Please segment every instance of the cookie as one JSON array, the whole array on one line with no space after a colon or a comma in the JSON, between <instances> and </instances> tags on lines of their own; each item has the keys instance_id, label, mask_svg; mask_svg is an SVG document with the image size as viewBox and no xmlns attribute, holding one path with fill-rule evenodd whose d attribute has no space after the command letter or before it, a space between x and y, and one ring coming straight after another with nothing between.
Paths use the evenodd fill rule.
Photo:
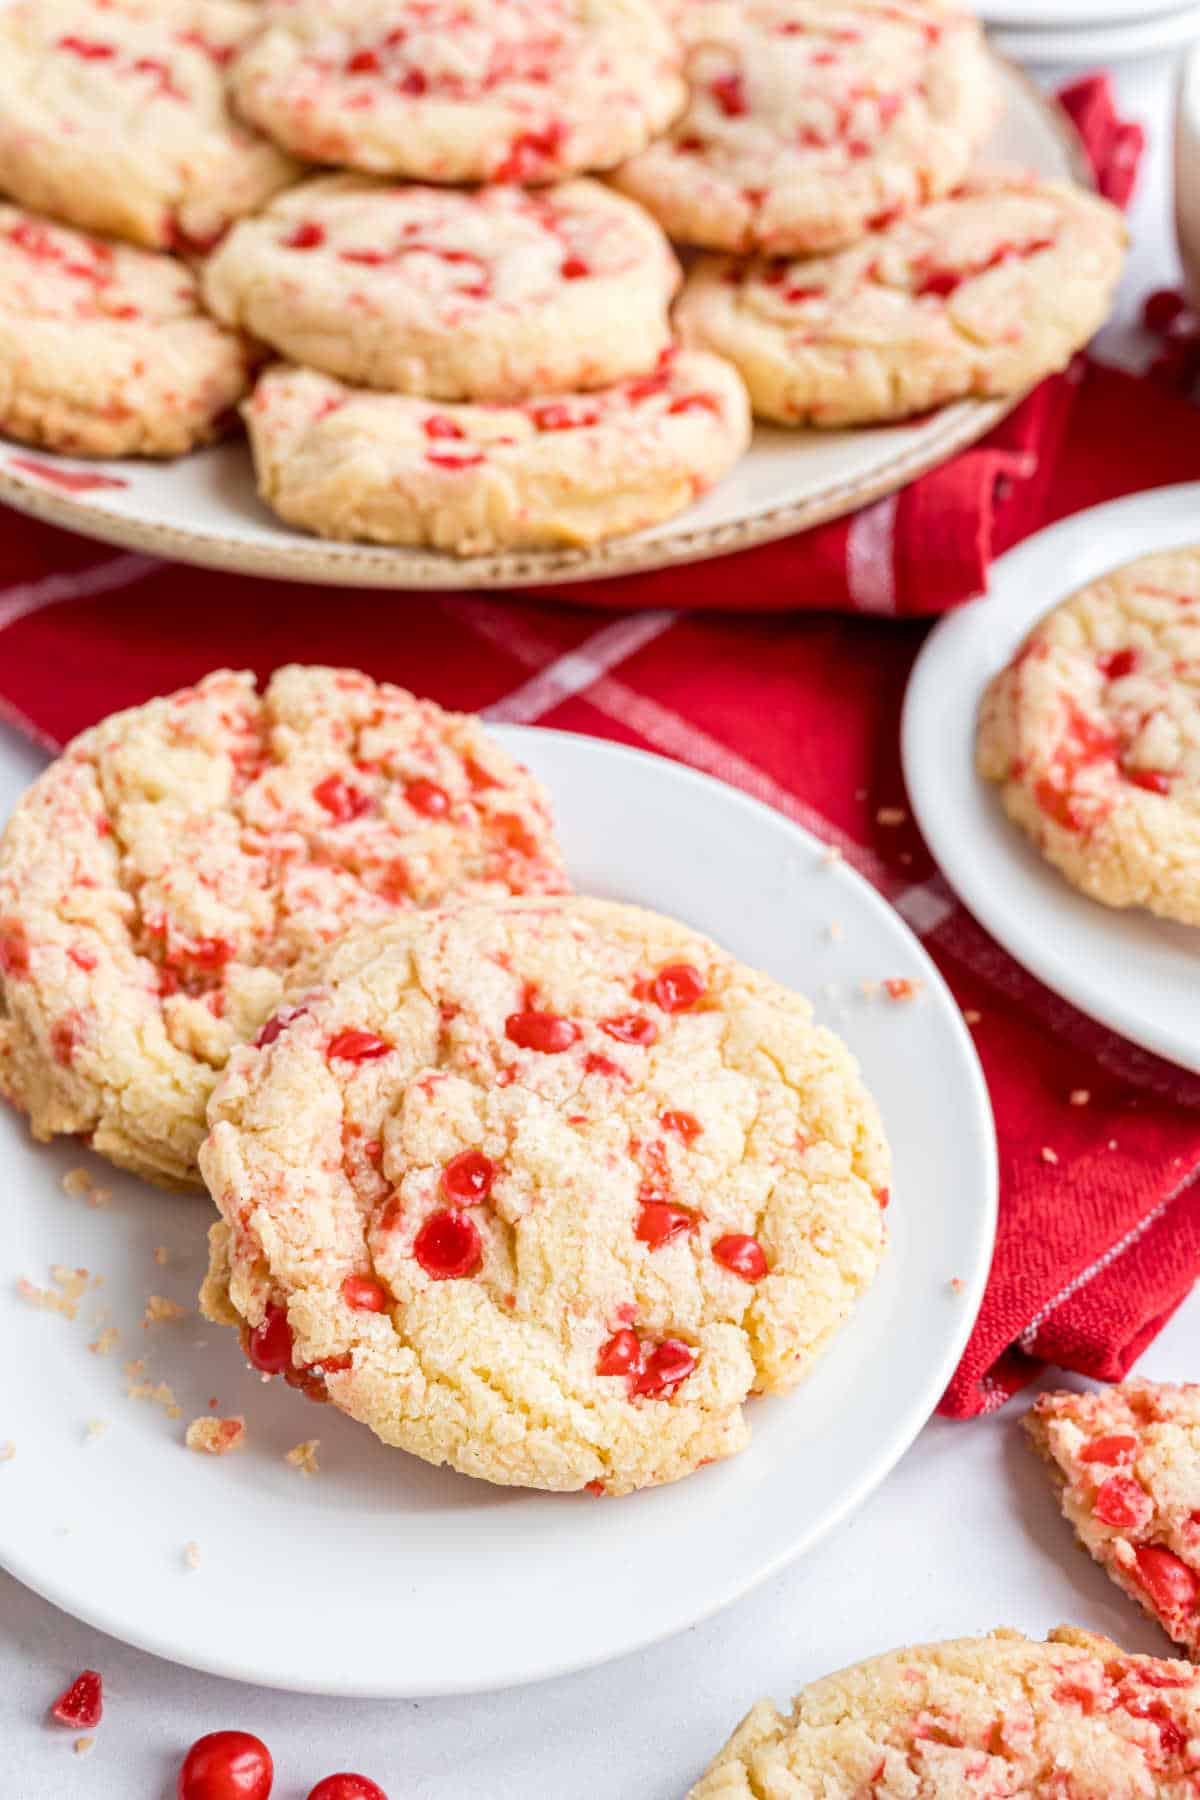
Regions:
<instances>
[{"instance_id":1,"label":"cookie","mask_svg":"<svg viewBox=\"0 0 1200 1800\"><path fill-rule=\"evenodd\" d=\"M210 1315L240 1320L251 1363L326 1396L388 1443L495 1483L618 1494L676 1478L745 1446L747 1395L789 1388L809 1371L874 1275L881 1256L889 1160L875 1108L844 1045L812 1022L809 1005L678 922L616 903L581 898L453 907L351 934L307 978L299 970L264 1048L236 1051L212 1100L201 1168L222 1214L204 1304Z\"/></svg>"},{"instance_id":2,"label":"cookie","mask_svg":"<svg viewBox=\"0 0 1200 1800\"><path fill-rule=\"evenodd\" d=\"M1042 1644L1011 1631L891 1652L803 1688L785 1716L768 1700L755 1706L687 1799L696 1800L908 1800L1010 1797L1014 1800L1179 1800L1193 1790L1195 1762L1188 1742L1200 1735L1200 1673L1185 1663L1125 1653L1109 1640L1074 1628L1058 1628Z\"/></svg>"},{"instance_id":3,"label":"cookie","mask_svg":"<svg viewBox=\"0 0 1200 1800\"><path fill-rule=\"evenodd\" d=\"M0 11L0 188L16 201L69 223L156 249L210 247L232 219L259 206L300 172L289 158L234 117L227 94L227 66L236 49L261 22L259 10L235 0L15 0Z\"/></svg>"},{"instance_id":4,"label":"cookie","mask_svg":"<svg viewBox=\"0 0 1200 1800\"><path fill-rule=\"evenodd\" d=\"M438 902L453 891L484 898L567 887L544 796L537 783L488 739L478 722L351 671L293 666L276 671L260 698L251 675L218 671L191 688L115 715L78 737L22 798L0 844L0 1091L28 1115L37 1138L73 1132L118 1164L167 1185L200 1185L196 1164L208 1096L233 1047L254 1035L277 1008L289 968L352 925Z\"/></svg>"},{"instance_id":5,"label":"cookie","mask_svg":"<svg viewBox=\"0 0 1200 1800\"><path fill-rule=\"evenodd\" d=\"M581 179L540 191L504 186L470 190L388 185L356 175L333 175L290 189L257 218L239 224L206 267L205 297L219 319L243 326L295 362L364 386L452 400L509 402L534 394L599 387L650 370L670 339L667 308L681 275L661 230L642 210L593 180Z\"/></svg>"},{"instance_id":6,"label":"cookie","mask_svg":"<svg viewBox=\"0 0 1200 1800\"><path fill-rule=\"evenodd\" d=\"M1196 1661L1200 1654L1200 1384L1175 1385L1136 1381L1090 1393L1055 1392L1041 1395L1023 1422L1037 1450L1050 1466L1066 1519L1074 1526L1081 1547Z\"/></svg>"},{"instance_id":7,"label":"cookie","mask_svg":"<svg viewBox=\"0 0 1200 1800\"><path fill-rule=\"evenodd\" d=\"M680 111L685 99L678 42L654 0L341 0L333 9L323 0L295 0L272 11L265 30L238 57L233 78L241 112L288 150L309 160L424 181L543 183L583 171L608 169L640 149Z\"/></svg>"},{"instance_id":8,"label":"cookie","mask_svg":"<svg viewBox=\"0 0 1200 1800\"><path fill-rule=\"evenodd\" d=\"M677 309L677 328L684 343L717 351L739 367L759 417L788 425L842 426L899 419L966 396L991 397L1019 393L1064 365L1104 322L1121 269L1126 235L1121 215L1109 203L1081 189L1011 173L972 178L953 195L875 229L850 249L804 260L703 258L694 266Z\"/></svg>"},{"instance_id":9,"label":"cookie","mask_svg":"<svg viewBox=\"0 0 1200 1800\"><path fill-rule=\"evenodd\" d=\"M667 134L622 165L613 179L650 209L674 238L729 252L761 249L773 255L827 251L852 243L891 215L943 194L959 183L995 116L993 81L978 21L942 0L693 0L679 8L678 24L686 49L690 102Z\"/></svg>"},{"instance_id":10,"label":"cookie","mask_svg":"<svg viewBox=\"0 0 1200 1800\"><path fill-rule=\"evenodd\" d=\"M19 208L0 203L0 433L75 456L176 455L217 436L248 386L249 354L241 335L217 325L201 308L197 281L188 268L169 256L135 249L54 224Z\"/></svg>"},{"instance_id":11,"label":"cookie","mask_svg":"<svg viewBox=\"0 0 1200 1800\"><path fill-rule=\"evenodd\" d=\"M1200 925L1200 546L1145 557L1093 582L1037 623L1013 661L991 682L980 708L976 763L982 777L999 784L1004 809L1073 885L1094 899L1117 909L1136 905L1187 924Z\"/></svg>"},{"instance_id":12,"label":"cookie","mask_svg":"<svg viewBox=\"0 0 1200 1800\"><path fill-rule=\"evenodd\" d=\"M589 545L663 521L691 503L726 473L750 442L749 412L744 390L731 366L703 352L669 352L653 374L592 393L549 396L511 407L453 405L349 388L325 376L280 364L265 372L244 408L261 496L282 518L326 537L435 548L466 556L511 549Z\"/></svg>"}]
</instances>

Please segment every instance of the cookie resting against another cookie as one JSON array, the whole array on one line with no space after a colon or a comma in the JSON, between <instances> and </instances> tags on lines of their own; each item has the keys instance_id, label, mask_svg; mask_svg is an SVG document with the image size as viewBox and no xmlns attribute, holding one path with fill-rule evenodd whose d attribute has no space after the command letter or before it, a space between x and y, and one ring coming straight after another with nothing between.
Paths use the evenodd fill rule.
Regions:
<instances>
[{"instance_id":1,"label":"cookie resting against another cookie","mask_svg":"<svg viewBox=\"0 0 1200 1800\"><path fill-rule=\"evenodd\" d=\"M178 260L85 234L0 202L0 433L75 456L178 455L221 434L250 382L250 347L240 333L222 328L203 312L196 277Z\"/></svg>"},{"instance_id":2,"label":"cookie resting against another cookie","mask_svg":"<svg viewBox=\"0 0 1200 1800\"><path fill-rule=\"evenodd\" d=\"M671 338L667 307L680 281L680 268L660 228L639 207L586 178L535 191L507 185L471 190L388 184L363 176L333 175L300 184L232 231L204 271L205 300L219 319L245 328L297 363L365 386L444 399L506 402L555 391L598 387L650 371Z\"/></svg>"},{"instance_id":3,"label":"cookie resting against another cookie","mask_svg":"<svg viewBox=\"0 0 1200 1800\"><path fill-rule=\"evenodd\" d=\"M766 1700L754 1707L701 1780L691 1789L687 1800L1134 1800L1188 1800L1196 1793L1196 1744L1200 1737L1200 1672L1186 1663L1124 1653L1108 1639L1064 1626L1039 1643L1012 1631L894 1651L810 1684L798 1694L788 1715Z\"/></svg>"},{"instance_id":4,"label":"cookie resting against another cookie","mask_svg":"<svg viewBox=\"0 0 1200 1800\"><path fill-rule=\"evenodd\" d=\"M509 407L440 403L348 387L326 376L280 364L267 369L242 409L249 431L260 496L285 520L329 538L435 548L467 556L504 550L590 545L669 519L707 491L736 463L750 441L749 408L741 381L731 366L706 353L669 350L653 373L594 392L550 395Z\"/></svg>"},{"instance_id":5,"label":"cookie resting against another cookie","mask_svg":"<svg viewBox=\"0 0 1200 1800\"><path fill-rule=\"evenodd\" d=\"M1187 924L1200 925L1200 547L1147 556L1093 582L1054 609L1034 627L1014 659L989 685L980 707L976 763L982 777L999 784L1005 810L1070 882L1094 899L1116 908L1138 906Z\"/></svg>"},{"instance_id":6,"label":"cookie resting against another cookie","mask_svg":"<svg viewBox=\"0 0 1200 1800\"><path fill-rule=\"evenodd\" d=\"M240 112L291 152L310 161L425 181L542 183L591 170L606 170L641 148L673 119L685 103L680 47L653 0L338 0L293 0L270 11L263 31L236 60L232 82Z\"/></svg>"},{"instance_id":7,"label":"cookie resting against another cookie","mask_svg":"<svg viewBox=\"0 0 1200 1800\"><path fill-rule=\"evenodd\" d=\"M885 218L945 193L959 183L997 115L995 84L980 25L968 12L937 0L687 0L676 9L690 87L688 107L665 135L620 167L614 178L619 188L642 202L677 240L720 250L805 254L850 245Z\"/></svg>"},{"instance_id":8,"label":"cookie resting against another cookie","mask_svg":"<svg viewBox=\"0 0 1200 1800\"><path fill-rule=\"evenodd\" d=\"M1080 1545L1195 1660L1200 1660L1200 1384L1162 1384L1133 1380L1119 1386L1082 1394L1063 1391L1041 1395L1022 1421L1037 1450L1050 1466L1066 1519L1074 1526Z\"/></svg>"},{"instance_id":9,"label":"cookie resting against another cookie","mask_svg":"<svg viewBox=\"0 0 1200 1800\"><path fill-rule=\"evenodd\" d=\"M13 0L0 10L0 190L14 200L66 222L156 249L202 249L210 246L235 217L251 211L299 175L299 167L235 116L228 96L228 64L236 49L262 22L258 9L234 0Z\"/></svg>"},{"instance_id":10,"label":"cookie resting against another cookie","mask_svg":"<svg viewBox=\"0 0 1200 1800\"><path fill-rule=\"evenodd\" d=\"M284 1006L252 1047L236 1051L212 1100L201 1167L220 1212L202 1306L210 1318L239 1326L251 1365L331 1401L390 1444L494 1483L618 1494L677 1478L747 1443L746 1397L790 1388L808 1372L875 1275L883 1250L890 1161L876 1109L844 1044L812 1021L809 1004L675 920L613 903L578 898L452 907L351 934L290 984Z\"/></svg>"},{"instance_id":11,"label":"cookie resting against another cookie","mask_svg":"<svg viewBox=\"0 0 1200 1800\"><path fill-rule=\"evenodd\" d=\"M972 176L955 194L877 228L847 250L805 260L702 258L693 268L675 314L681 340L726 356L743 374L756 415L781 424L838 427L899 419L966 396L993 397L1022 392L1046 375L1063 368L1106 319L1123 262L1126 230L1117 208L1081 189L1011 171Z\"/></svg>"},{"instance_id":12,"label":"cookie resting against another cookie","mask_svg":"<svg viewBox=\"0 0 1200 1800\"><path fill-rule=\"evenodd\" d=\"M191 688L115 715L78 737L23 796L0 842L0 1092L29 1116L36 1137L76 1133L117 1164L169 1186L200 1186L196 1162L209 1094L234 1045L253 1036L277 1008L289 968L352 925L441 901L449 892L489 898L524 892L563 892L567 886L544 794L534 779L488 738L479 723L353 671L295 666L276 671L260 697L250 674L218 671Z\"/></svg>"}]
</instances>

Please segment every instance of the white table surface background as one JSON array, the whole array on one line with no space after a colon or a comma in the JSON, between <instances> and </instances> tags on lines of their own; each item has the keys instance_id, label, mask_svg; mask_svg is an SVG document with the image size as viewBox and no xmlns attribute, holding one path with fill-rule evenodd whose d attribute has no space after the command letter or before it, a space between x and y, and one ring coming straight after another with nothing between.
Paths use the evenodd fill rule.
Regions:
<instances>
[{"instance_id":1,"label":"white table surface background","mask_svg":"<svg viewBox=\"0 0 1200 1800\"><path fill-rule=\"evenodd\" d=\"M722 1615L662 1646L581 1675L496 1695L428 1702L346 1702L257 1689L190 1672L119 1644L59 1612L0 1572L0 1800L173 1800L178 1761L195 1736L228 1726L255 1731L269 1743L278 1769L273 1800L302 1800L321 1775L344 1768L370 1775L396 1800L678 1800L747 1707L764 1693L782 1700L810 1679L897 1644L986 1631L1002 1623L1039 1634L1062 1621L1110 1632L1130 1649L1162 1653L1163 1638L1077 1549L1017 1425L1026 1395L999 1414L969 1424L932 1421L902 1463L859 1513L805 1559ZM1147 125L1151 144L1132 218L1135 246L1116 315L1097 346L1104 359L1139 368L1153 349L1135 325L1144 292L1179 279L1168 196L1172 68L1159 60L1114 71L1121 108ZM74 1756L71 1732L46 1722L47 1704L83 1666L103 1672L107 1711L90 1754ZM1138 1366L1150 1377L1185 1380L1200 1375L1200 1293L1184 1306ZM0 1436L3 1440L3 1382L20 1378L8 1369L0 1382ZM753 1531L753 1520L729 1519L729 1531ZM297 1579L304 1578L303 1547L297 1546Z\"/></svg>"}]
</instances>

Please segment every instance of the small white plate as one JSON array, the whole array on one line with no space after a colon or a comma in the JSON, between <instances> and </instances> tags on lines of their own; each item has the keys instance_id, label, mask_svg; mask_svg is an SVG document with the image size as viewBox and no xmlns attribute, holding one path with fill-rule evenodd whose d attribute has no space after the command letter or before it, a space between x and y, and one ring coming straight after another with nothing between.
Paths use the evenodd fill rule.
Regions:
<instances>
[{"instance_id":1,"label":"small white plate","mask_svg":"<svg viewBox=\"0 0 1200 1800\"><path fill-rule=\"evenodd\" d=\"M0 1434L17 1452L0 1470L0 1563L65 1610L138 1646L206 1671L267 1685L344 1695L421 1696L504 1687L593 1665L675 1633L726 1605L811 1545L865 1498L906 1449L944 1391L977 1312L990 1260L996 1208L996 1158L988 1099L973 1047L952 998L915 938L875 891L780 814L678 764L584 737L509 726L495 735L543 776L557 802L570 869L580 887L675 912L817 1000L819 1013L849 1040L880 1103L895 1155L890 1254L876 1285L809 1382L790 1396L752 1403L754 1442L743 1455L672 1486L613 1501L492 1488L384 1447L345 1417L257 1379L244 1367L235 1335L196 1321L139 1327L150 1291L193 1305L211 1210L202 1198L165 1195L90 1162L115 1199L99 1212L61 1190L62 1173L86 1159L77 1147L36 1147L11 1110L0 1116L4 1232L0 1274ZM44 1284L54 1262L103 1273L74 1322L29 1308L13 1291L20 1274ZM248 1420L248 1448L219 1462L186 1452L182 1430L211 1397ZM150 1380L170 1383L182 1416L126 1398L122 1361L144 1356ZM34 770L33 757L0 735L0 816ZM864 998L860 983L896 975L925 984L914 1002ZM282 1462L284 1450L310 1435L321 1439L321 1473L308 1480ZM88 1354L100 1305L109 1309L123 1341L112 1357ZM111 1421L103 1437L84 1443L88 1419ZM187 1542L199 1546L199 1568L184 1567Z\"/></svg>"},{"instance_id":2,"label":"small white plate","mask_svg":"<svg viewBox=\"0 0 1200 1800\"><path fill-rule=\"evenodd\" d=\"M149 554L252 574L325 583L403 589L494 588L590 580L686 563L781 538L860 507L956 454L990 430L1016 401L958 402L918 421L871 429L822 432L758 428L750 451L725 480L699 503L659 527L586 550L506 553L463 560L448 554L318 540L281 523L256 496L248 449L239 440L166 464L129 460L85 464L30 451L0 438L0 501L56 524ZM1013 68L996 61L1006 115L985 151L989 158L1013 161L1042 174L1091 182L1085 160L1066 116ZM105 476L120 485L68 493L53 478Z\"/></svg>"},{"instance_id":3,"label":"small white plate","mask_svg":"<svg viewBox=\"0 0 1200 1800\"><path fill-rule=\"evenodd\" d=\"M1064 30L1084 30L1097 25L1132 22L1185 11L1192 0L980 0L975 9L986 24L1022 26L1032 32L1060 28Z\"/></svg>"},{"instance_id":4,"label":"small white plate","mask_svg":"<svg viewBox=\"0 0 1200 1800\"><path fill-rule=\"evenodd\" d=\"M1074 515L1027 540L995 562L987 596L945 619L927 640L909 681L902 726L904 772L917 821L943 873L972 913L1022 965L1083 1011L1136 1043L1190 1070L1200 1072L1200 930L1158 919L1146 912L1112 910L1077 893L1004 815L995 789L975 774L974 749L977 707L986 684L1010 659L1035 621L1090 580L1145 553L1200 542L1200 483L1147 491Z\"/></svg>"},{"instance_id":5,"label":"small white plate","mask_svg":"<svg viewBox=\"0 0 1200 1800\"><path fill-rule=\"evenodd\" d=\"M1185 7L1149 16L1140 11L1132 17L1112 22L1075 23L1053 30L1017 27L996 29L991 35L995 47L1013 60L1036 67L1084 64L1106 65L1159 55L1195 41L1200 34L1200 6L1191 0Z\"/></svg>"}]
</instances>

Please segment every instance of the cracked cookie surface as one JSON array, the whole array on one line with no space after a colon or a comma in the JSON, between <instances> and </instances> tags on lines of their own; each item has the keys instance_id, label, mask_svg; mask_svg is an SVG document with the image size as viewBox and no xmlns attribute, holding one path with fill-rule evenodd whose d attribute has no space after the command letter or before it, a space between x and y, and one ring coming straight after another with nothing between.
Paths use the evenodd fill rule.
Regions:
<instances>
[{"instance_id":1,"label":"cracked cookie surface","mask_svg":"<svg viewBox=\"0 0 1200 1800\"><path fill-rule=\"evenodd\" d=\"M728 363L710 354L669 348L653 372L600 390L544 396L513 406L435 402L345 386L332 378L283 364L265 370L244 408L260 495L282 518L329 538L431 547L464 556L514 549L589 545L666 520L707 492L749 446L749 405L740 378Z\"/></svg>"},{"instance_id":2,"label":"cracked cookie surface","mask_svg":"<svg viewBox=\"0 0 1200 1800\"><path fill-rule=\"evenodd\" d=\"M469 716L456 715L353 671L292 665L276 672L260 697L249 673L216 672L194 687L113 716L79 736L23 796L0 842L0 1090L29 1116L37 1137L77 1133L119 1165L169 1185L200 1185L196 1162L209 1094L234 1045L253 1036L276 1008L290 967L359 922L438 902L453 891L490 899L516 892L563 892L567 886L543 791Z\"/></svg>"},{"instance_id":3,"label":"cracked cookie surface","mask_svg":"<svg viewBox=\"0 0 1200 1800\"><path fill-rule=\"evenodd\" d=\"M1155 554L1115 570L1060 604L1035 626L1010 664L990 683L980 708L976 763L982 777L999 784L1005 810L1070 882L1092 898L1115 908L1138 906L1187 924L1200 925L1200 547Z\"/></svg>"},{"instance_id":4,"label":"cracked cookie surface","mask_svg":"<svg viewBox=\"0 0 1200 1800\"><path fill-rule=\"evenodd\" d=\"M967 396L994 397L1021 391L1066 364L1104 322L1121 269L1126 235L1119 211L1093 194L1015 172L973 176L956 193L875 230L847 250L802 260L703 258L694 266L675 312L682 341L724 355L740 370L758 416L783 424L840 427L902 418Z\"/></svg>"},{"instance_id":5,"label":"cracked cookie surface","mask_svg":"<svg viewBox=\"0 0 1200 1800\"><path fill-rule=\"evenodd\" d=\"M598 182L582 179L541 190L499 186L470 191L384 184L358 175L323 177L290 190L254 219L238 224L204 271L205 297L218 318L245 328L295 362L364 386L452 400L511 402L533 394L598 387L651 370L670 339L667 309L681 273L661 230L648 215Z\"/></svg>"},{"instance_id":6,"label":"cracked cookie surface","mask_svg":"<svg viewBox=\"0 0 1200 1800\"><path fill-rule=\"evenodd\" d=\"M156 249L209 247L233 218L254 209L300 173L293 161L235 117L228 102L227 65L239 45L260 24L259 10L234 0L16 0L0 11L0 187L14 200L66 222Z\"/></svg>"},{"instance_id":7,"label":"cracked cookie surface","mask_svg":"<svg viewBox=\"0 0 1200 1800\"><path fill-rule=\"evenodd\" d=\"M815 1682L799 1692L788 1715L766 1700L755 1706L687 1800L886 1800L1123 1800L1189 1800L1195 1792L1195 1743L1200 1734L1200 1672L1183 1662L1126 1654L1109 1640L1072 1628L1059 1628L1043 1644L1008 1631L892 1652Z\"/></svg>"},{"instance_id":8,"label":"cracked cookie surface","mask_svg":"<svg viewBox=\"0 0 1200 1800\"><path fill-rule=\"evenodd\" d=\"M264 1047L236 1050L213 1098L201 1167L221 1213L203 1308L222 1322L240 1322L251 1363L328 1398L391 1444L495 1483L617 1494L679 1477L746 1444L746 1396L790 1387L808 1371L873 1277L881 1256L889 1161L878 1117L846 1047L812 1022L808 1004L681 924L632 907L581 898L454 907L360 931L335 946L309 985L299 970Z\"/></svg>"},{"instance_id":9,"label":"cracked cookie surface","mask_svg":"<svg viewBox=\"0 0 1200 1800\"><path fill-rule=\"evenodd\" d=\"M220 434L226 417L248 388L250 352L241 335L220 326L202 311L196 276L177 259L115 243L53 223L23 209L0 203L0 432L49 449L83 455L177 455Z\"/></svg>"},{"instance_id":10,"label":"cracked cookie surface","mask_svg":"<svg viewBox=\"0 0 1200 1800\"><path fill-rule=\"evenodd\" d=\"M1080 1544L1123 1590L1197 1661L1200 1651L1200 1385L1135 1381L1090 1393L1055 1392L1042 1395L1022 1420L1030 1439L1053 1473L1065 1518L1073 1525Z\"/></svg>"},{"instance_id":11,"label":"cracked cookie surface","mask_svg":"<svg viewBox=\"0 0 1200 1800\"><path fill-rule=\"evenodd\" d=\"M854 243L882 216L909 209L952 189L965 175L972 152L991 128L995 110L993 79L978 22L964 11L939 0L683 0L675 17L685 47L690 99L669 131L616 171L616 184L648 207L675 239L720 250L807 254Z\"/></svg>"},{"instance_id":12,"label":"cracked cookie surface","mask_svg":"<svg viewBox=\"0 0 1200 1800\"><path fill-rule=\"evenodd\" d=\"M232 76L241 112L293 153L314 162L427 181L543 183L576 173L607 169L642 147L677 114L684 102L678 42L652 0L342 0L332 9L325 0L294 0L270 13L264 30L238 59Z\"/></svg>"}]
</instances>

